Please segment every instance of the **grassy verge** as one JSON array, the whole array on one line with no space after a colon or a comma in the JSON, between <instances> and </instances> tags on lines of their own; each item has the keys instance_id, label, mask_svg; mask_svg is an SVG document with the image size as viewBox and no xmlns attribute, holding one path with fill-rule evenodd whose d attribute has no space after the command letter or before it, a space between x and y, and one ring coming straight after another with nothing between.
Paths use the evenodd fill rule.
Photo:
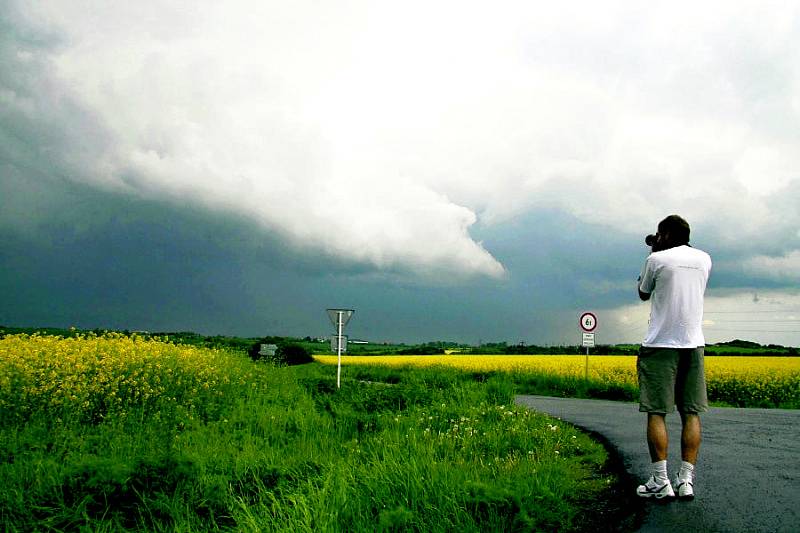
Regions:
<instances>
[{"instance_id":1,"label":"grassy verge","mask_svg":"<svg viewBox=\"0 0 800 533\"><path fill-rule=\"evenodd\" d=\"M74 406L92 405L91 418L82 409L73 413L40 394L58 394L59 386L37 395L37 410L14 409L15 417L0 418L0 528L6 531L129 530L168 531L520 531L543 530L575 531L624 530L631 519L617 497L618 480L608 469L608 455L600 444L559 421L513 406L513 384L502 375L477 376L457 371L350 368L340 390L335 389L335 368L318 364L282 369L248 362L241 355L218 353L209 362L216 372L198 381L181 378L202 393L203 405L188 391L182 396L176 383L165 384L153 370L162 360L146 361L134 353L149 346L132 346L123 355L144 369L137 375L161 384L179 406L170 408L129 391L125 405L115 405L113 415L98 411L99 398L88 396ZM205 387L220 371L229 376L223 388ZM28 353L27 365L38 359ZM44 381L56 374L40 373ZM60 380L71 376L67 367ZM58 416L48 409L57 404ZM16 398L6 394L7 404Z\"/></svg>"},{"instance_id":2,"label":"grassy verge","mask_svg":"<svg viewBox=\"0 0 800 533\"><path fill-rule=\"evenodd\" d=\"M465 356L402 356L368 357L349 356L343 365L369 365L411 369L437 367L457 369L473 375L477 378L502 374L513 383L519 394L539 394L565 397L605 399L623 401L637 401L639 396L636 371L636 358L632 356L601 356L593 357L586 380L584 357L571 355L469 355ZM787 357L717 357L706 357L706 378L709 400L712 405L722 406L795 409L800 407L800 359ZM333 365L337 358L318 354L316 360Z\"/></svg>"},{"instance_id":3,"label":"grassy verge","mask_svg":"<svg viewBox=\"0 0 800 533\"><path fill-rule=\"evenodd\" d=\"M797 379L781 378L766 379L764 383L754 383L745 378L739 378L725 375L725 379L707 380L709 404L715 407L800 409L800 383ZM570 376L556 376L548 374L524 373L511 373L508 378L514 385L518 394L545 395L549 396L634 402L639 400L639 387L629 384L595 380L587 380Z\"/></svg>"},{"instance_id":4,"label":"grassy verge","mask_svg":"<svg viewBox=\"0 0 800 533\"><path fill-rule=\"evenodd\" d=\"M602 399L622 401L638 401L638 387L623 383L594 380L586 380L580 377L530 373L511 373L508 378L513 383L518 394L528 394L575 398Z\"/></svg>"}]
</instances>

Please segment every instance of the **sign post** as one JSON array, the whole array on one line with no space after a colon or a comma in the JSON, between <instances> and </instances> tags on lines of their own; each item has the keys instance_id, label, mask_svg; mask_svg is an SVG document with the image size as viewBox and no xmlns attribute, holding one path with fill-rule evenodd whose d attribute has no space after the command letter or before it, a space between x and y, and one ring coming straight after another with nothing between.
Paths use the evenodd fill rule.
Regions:
<instances>
[{"instance_id":1,"label":"sign post","mask_svg":"<svg viewBox=\"0 0 800 533\"><path fill-rule=\"evenodd\" d=\"M582 345L586 348L585 367L585 380L588 380L589 356L589 348L595 346L595 331L597 327L597 318L595 314L591 312L585 312L581 314L579 321L580 326L583 332L582 337Z\"/></svg>"},{"instance_id":2,"label":"sign post","mask_svg":"<svg viewBox=\"0 0 800 533\"><path fill-rule=\"evenodd\" d=\"M332 322L337 328L337 356L337 388L340 388L341 362L343 331L344 326L350 319L355 311L351 309L327 309L327 312Z\"/></svg>"}]
</instances>

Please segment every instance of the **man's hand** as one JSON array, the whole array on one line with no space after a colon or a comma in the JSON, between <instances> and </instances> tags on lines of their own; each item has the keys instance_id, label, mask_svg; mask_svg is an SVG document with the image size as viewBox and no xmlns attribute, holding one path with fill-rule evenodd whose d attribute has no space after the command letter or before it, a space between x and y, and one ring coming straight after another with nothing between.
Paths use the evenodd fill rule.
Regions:
<instances>
[{"instance_id":1,"label":"man's hand","mask_svg":"<svg viewBox=\"0 0 800 533\"><path fill-rule=\"evenodd\" d=\"M639 296L642 301L647 301L650 299L651 293L649 293L641 291L640 285L641 281L641 276L639 276L637 280L637 287Z\"/></svg>"}]
</instances>

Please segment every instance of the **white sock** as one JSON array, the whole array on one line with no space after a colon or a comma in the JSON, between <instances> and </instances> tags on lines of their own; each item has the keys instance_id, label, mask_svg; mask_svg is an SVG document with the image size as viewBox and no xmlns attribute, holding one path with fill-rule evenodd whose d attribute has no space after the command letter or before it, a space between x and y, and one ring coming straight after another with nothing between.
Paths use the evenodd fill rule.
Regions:
<instances>
[{"instance_id":1,"label":"white sock","mask_svg":"<svg viewBox=\"0 0 800 533\"><path fill-rule=\"evenodd\" d=\"M662 483L668 481L667 466L667 460L652 462L652 474L656 481Z\"/></svg>"},{"instance_id":2,"label":"white sock","mask_svg":"<svg viewBox=\"0 0 800 533\"><path fill-rule=\"evenodd\" d=\"M685 480L692 481L694 472L694 465L686 461L682 461L680 471L679 469L678 478L680 480Z\"/></svg>"}]
</instances>

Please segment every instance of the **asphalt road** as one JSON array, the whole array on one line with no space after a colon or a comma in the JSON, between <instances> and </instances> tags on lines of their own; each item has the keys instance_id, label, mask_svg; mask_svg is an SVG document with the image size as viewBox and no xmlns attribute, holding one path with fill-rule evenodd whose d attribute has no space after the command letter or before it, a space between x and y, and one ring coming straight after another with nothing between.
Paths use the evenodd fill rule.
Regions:
<instances>
[{"instance_id":1,"label":"asphalt road","mask_svg":"<svg viewBox=\"0 0 800 533\"><path fill-rule=\"evenodd\" d=\"M711 408L709 412L702 414L703 440L696 468L695 499L687 502L674 500L667 503L643 502L645 510L640 532L800 532L800 411L763 409ZM645 438L646 415L639 412L637 403L530 396L517 396L517 402L603 436L617 451L626 469L637 485L649 476L650 461ZM680 465L680 417L675 413L667 416L670 445L668 464L671 480Z\"/></svg>"}]
</instances>

